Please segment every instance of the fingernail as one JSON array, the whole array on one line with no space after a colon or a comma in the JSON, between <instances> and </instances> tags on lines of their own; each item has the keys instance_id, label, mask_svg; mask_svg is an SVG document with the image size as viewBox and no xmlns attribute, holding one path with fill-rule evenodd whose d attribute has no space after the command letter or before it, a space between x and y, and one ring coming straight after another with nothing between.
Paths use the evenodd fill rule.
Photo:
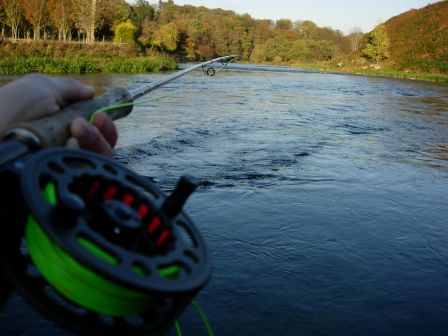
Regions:
<instances>
[{"instance_id":1,"label":"fingernail","mask_svg":"<svg viewBox=\"0 0 448 336\"><path fill-rule=\"evenodd\" d=\"M79 144L77 140L75 138L71 137L71 139L70 137L66 144L66 147L73 149L79 149Z\"/></svg>"}]
</instances>

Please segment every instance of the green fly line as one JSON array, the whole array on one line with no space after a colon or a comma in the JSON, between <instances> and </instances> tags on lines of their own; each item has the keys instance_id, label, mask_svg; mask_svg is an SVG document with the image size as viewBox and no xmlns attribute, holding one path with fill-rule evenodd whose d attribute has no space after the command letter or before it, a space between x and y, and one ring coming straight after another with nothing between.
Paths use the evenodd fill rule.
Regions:
<instances>
[{"instance_id":1,"label":"green fly line","mask_svg":"<svg viewBox=\"0 0 448 336\"><path fill-rule=\"evenodd\" d=\"M144 99L134 102L125 103L117 104L112 105L101 108L92 113L92 114L89 118L89 123L93 124L94 119L97 114L103 112L107 113L109 111L116 109L132 106L144 106L149 103L152 103L160 101L164 99L169 98L180 92L182 92L193 89L196 86L205 82L206 81L202 79L195 82L189 85L187 85L182 88L171 92L167 94L151 98ZM217 73L233 61L232 59L228 62L223 64L218 68L217 68L215 73Z\"/></svg>"}]
</instances>

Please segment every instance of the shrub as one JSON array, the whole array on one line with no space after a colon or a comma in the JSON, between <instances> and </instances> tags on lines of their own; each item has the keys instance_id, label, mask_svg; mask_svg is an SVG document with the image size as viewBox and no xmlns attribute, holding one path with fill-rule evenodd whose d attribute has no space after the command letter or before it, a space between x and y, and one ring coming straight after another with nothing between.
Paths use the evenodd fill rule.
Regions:
<instances>
[{"instance_id":1,"label":"shrub","mask_svg":"<svg viewBox=\"0 0 448 336\"><path fill-rule=\"evenodd\" d=\"M136 37L137 29L135 25L129 20L128 21L118 24L115 30L114 42L123 43L129 43L134 44L136 41Z\"/></svg>"}]
</instances>

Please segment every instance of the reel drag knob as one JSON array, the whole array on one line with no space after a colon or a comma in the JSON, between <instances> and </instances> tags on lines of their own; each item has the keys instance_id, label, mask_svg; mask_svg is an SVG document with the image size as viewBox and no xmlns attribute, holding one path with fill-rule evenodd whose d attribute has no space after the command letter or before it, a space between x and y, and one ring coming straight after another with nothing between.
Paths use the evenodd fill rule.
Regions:
<instances>
[{"instance_id":1,"label":"reel drag knob","mask_svg":"<svg viewBox=\"0 0 448 336\"><path fill-rule=\"evenodd\" d=\"M181 176L176 186L176 187L172 193L165 201L162 206L162 210L169 219L173 218L177 216L181 211L188 198L196 189L200 185L200 181L190 176Z\"/></svg>"}]
</instances>

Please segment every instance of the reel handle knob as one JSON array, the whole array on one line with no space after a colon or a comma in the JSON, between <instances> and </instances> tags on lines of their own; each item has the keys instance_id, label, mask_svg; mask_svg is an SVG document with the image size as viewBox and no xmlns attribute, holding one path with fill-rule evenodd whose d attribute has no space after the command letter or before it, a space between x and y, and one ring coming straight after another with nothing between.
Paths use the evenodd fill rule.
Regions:
<instances>
[{"instance_id":1,"label":"reel handle knob","mask_svg":"<svg viewBox=\"0 0 448 336\"><path fill-rule=\"evenodd\" d=\"M179 180L174 190L170 196L166 199L162 206L162 210L168 218L173 218L179 214L188 198L196 189L200 184L199 180L190 176L182 176Z\"/></svg>"}]
</instances>

